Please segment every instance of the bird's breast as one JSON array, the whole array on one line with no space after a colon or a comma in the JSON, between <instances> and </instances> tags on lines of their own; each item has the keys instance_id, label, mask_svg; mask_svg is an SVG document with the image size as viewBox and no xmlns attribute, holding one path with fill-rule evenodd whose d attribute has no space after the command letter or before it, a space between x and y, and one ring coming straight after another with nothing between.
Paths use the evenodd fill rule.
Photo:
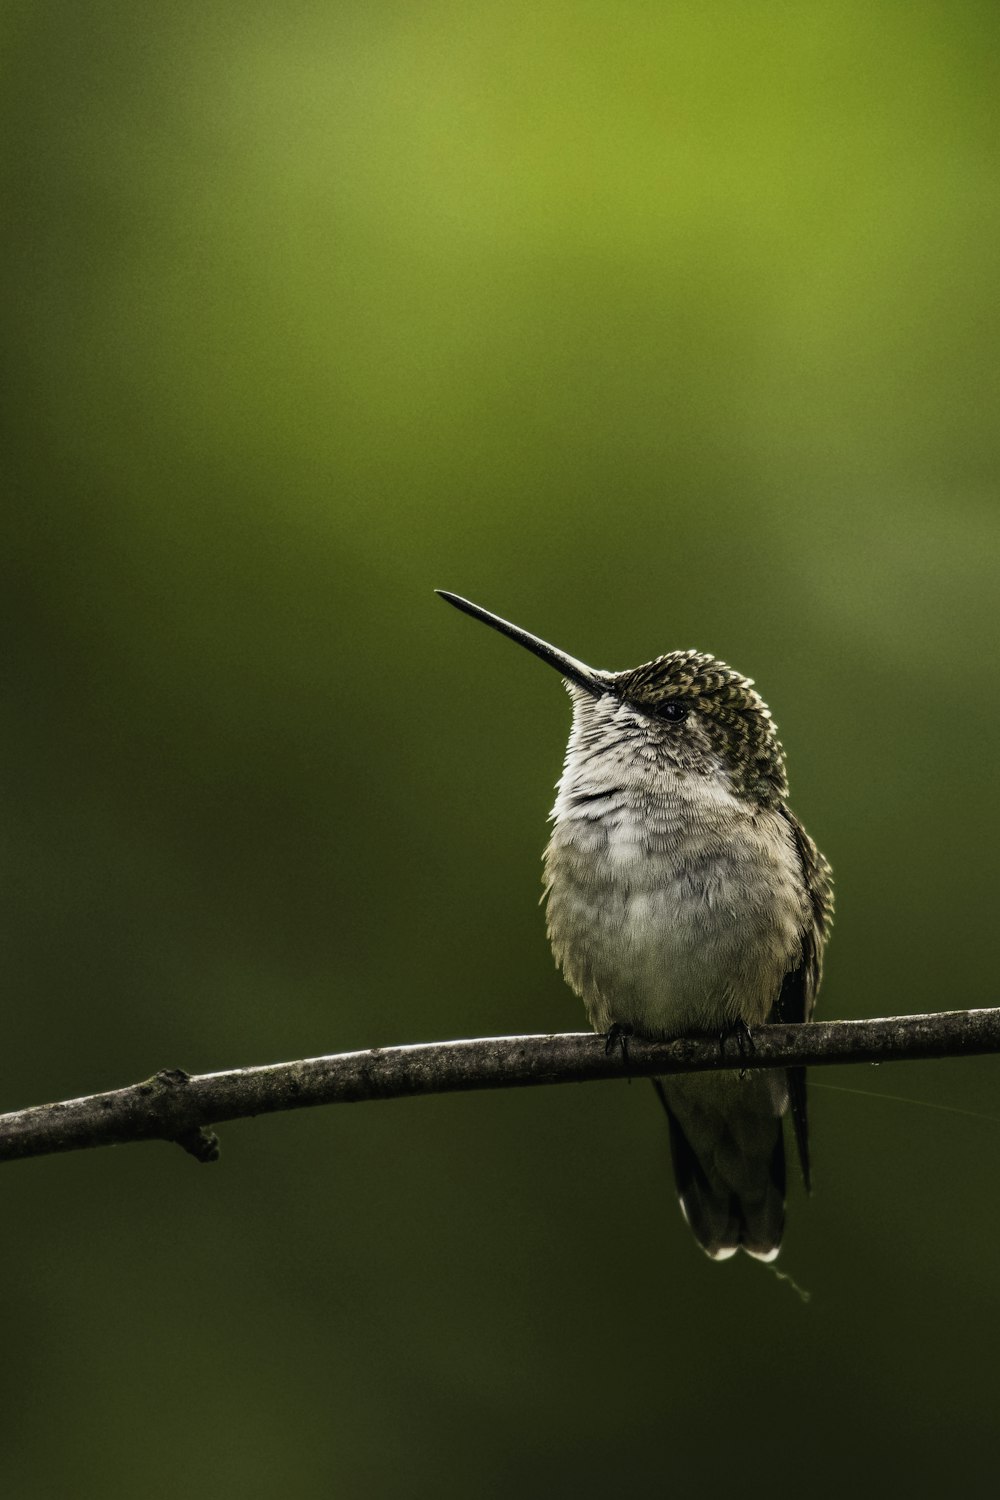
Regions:
<instances>
[{"instance_id":1,"label":"bird's breast","mask_svg":"<svg viewBox=\"0 0 1000 1500\"><path fill-rule=\"evenodd\" d=\"M572 987L584 998L593 1025L602 1032L615 1022L632 1026L639 1035L663 1036L727 1025L741 1019L751 1026L765 1021L787 971L798 961L809 903L797 855L780 814L735 796L722 781L680 777L659 789L562 782L545 859L548 932L555 957Z\"/></svg>"}]
</instances>

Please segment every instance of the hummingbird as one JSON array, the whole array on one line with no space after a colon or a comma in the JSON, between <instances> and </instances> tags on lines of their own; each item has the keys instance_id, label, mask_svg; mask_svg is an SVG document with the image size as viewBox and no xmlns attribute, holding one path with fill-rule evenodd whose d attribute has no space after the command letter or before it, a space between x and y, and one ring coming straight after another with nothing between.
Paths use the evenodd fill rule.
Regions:
<instances>
[{"instance_id":1,"label":"hummingbird","mask_svg":"<svg viewBox=\"0 0 1000 1500\"><path fill-rule=\"evenodd\" d=\"M813 1014L833 911L832 868L788 807L785 757L770 711L750 680L710 654L692 650L672 651L627 671L595 670L530 633L456 594L436 590L446 601L526 648L558 671L571 698L572 725L543 859L547 930L556 963L584 1005L593 1028L626 1051L629 1036L661 1041L683 1035L735 1036L741 1052L753 1042L748 1028L769 1022L806 1022ZM810 1185L805 1069L698 1072L652 1080L667 1114L673 1170L682 1212L698 1243L712 1260L725 1260L740 1250L761 1261L772 1261L780 1250L785 1218L784 1115L790 1114L806 1191Z\"/></svg>"}]
</instances>

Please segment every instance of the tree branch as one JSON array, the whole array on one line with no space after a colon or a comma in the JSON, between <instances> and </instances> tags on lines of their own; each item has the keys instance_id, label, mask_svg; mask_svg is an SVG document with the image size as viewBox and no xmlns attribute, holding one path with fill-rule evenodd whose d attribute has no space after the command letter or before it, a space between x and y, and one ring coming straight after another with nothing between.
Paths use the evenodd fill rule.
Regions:
<instances>
[{"instance_id":1,"label":"tree branch","mask_svg":"<svg viewBox=\"0 0 1000 1500\"><path fill-rule=\"evenodd\" d=\"M604 1038L590 1033L490 1038L382 1048L195 1076L178 1069L162 1071L147 1081L106 1093L29 1108L0 1116L0 1161L152 1139L175 1141L201 1161L217 1160L218 1142L207 1126L235 1119L312 1106L441 1093L707 1071L801 1065L824 1066L1000 1053L1000 1008L879 1019L756 1027L742 1052L735 1038L687 1038L659 1043L630 1039L624 1056L619 1045L607 1052Z\"/></svg>"}]
</instances>

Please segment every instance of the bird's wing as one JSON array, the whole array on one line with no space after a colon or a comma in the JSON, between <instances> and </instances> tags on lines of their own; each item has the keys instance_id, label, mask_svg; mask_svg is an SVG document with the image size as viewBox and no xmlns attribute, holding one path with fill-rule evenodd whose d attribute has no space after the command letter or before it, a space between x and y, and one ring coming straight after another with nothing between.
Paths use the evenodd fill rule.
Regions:
<instances>
[{"instance_id":1,"label":"bird's wing","mask_svg":"<svg viewBox=\"0 0 1000 1500\"><path fill-rule=\"evenodd\" d=\"M781 812L788 826L798 854L810 902L810 917L801 935L801 953L798 965L786 974L778 997L772 1009L770 1020L785 1024L802 1023L811 1019L821 979L823 951L833 917L833 892L831 867L812 840L791 812L783 806ZM787 1069L790 1107L803 1176L808 1191L810 1184L805 1067Z\"/></svg>"}]
</instances>

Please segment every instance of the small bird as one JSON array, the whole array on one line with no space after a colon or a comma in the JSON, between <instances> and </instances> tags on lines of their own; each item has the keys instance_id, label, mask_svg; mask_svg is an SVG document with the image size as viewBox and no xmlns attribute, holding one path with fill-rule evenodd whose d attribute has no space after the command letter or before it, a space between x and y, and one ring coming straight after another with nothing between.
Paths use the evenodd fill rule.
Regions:
<instances>
[{"instance_id":1,"label":"small bird","mask_svg":"<svg viewBox=\"0 0 1000 1500\"><path fill-rule=\"evenodd\" d=\"M833 910L831 867L788 807L784 754L769 709L748 679L708 653L678 650L621 673L596 670L462 597L438 589L441 598L533 652L559 671L572 701L572 726L543 861L547 928L556 963L584 1003L593 1028L624 1047L628 1036L660 1040L687 1034L730 1035L749 1046L748 1028L767 1022L805 1022L813 1013ZM669 1120L672 1162L682 1211L700 1246L714 1260L728 1259L740 1249L761 1261L773 1261L780 1248L785 1218L784 1114L790 1110L806 1188L810 1181L804 1068L683 1074L653 1081Z\"/></svg>"}]
</instances>

